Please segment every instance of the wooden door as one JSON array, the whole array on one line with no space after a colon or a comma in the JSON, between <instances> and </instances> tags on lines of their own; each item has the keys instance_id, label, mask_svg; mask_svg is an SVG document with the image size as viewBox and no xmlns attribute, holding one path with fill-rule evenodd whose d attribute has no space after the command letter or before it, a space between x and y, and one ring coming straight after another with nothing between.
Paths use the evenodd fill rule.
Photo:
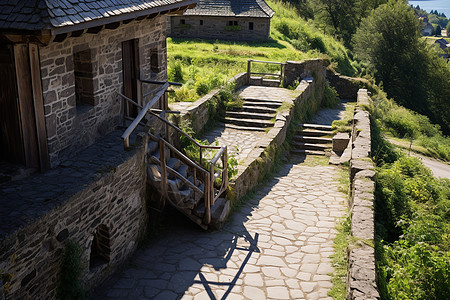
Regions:
<instances>
[{"instance_id":1,"label":"wooden door","mask_svg":"<svg viewBox=\"0 0 450 300\"><path fill-rule=\"evenodd\" d=\"M122 53L123 75L123 89L124 95L132 99L136 102L138 102L138 82L137 80L139 75L138 46L138 40L134 39L135 40L129 40L122 43ZM129 103L125 106L125 115L131 117L137 116L138 111L136 106Z\"/></svg>"},{"instance_id":2,"label":"wooden door","mask_svg":"<svg viewBox=\"0 0 450 300\"><path fill-rule=\"evenodd\" d=\"M13 50L11 45L2 45L0 48L0 127L0 160L25 165L25 160L23 138L20 121L20 115L17 90L16 76L14 63Z\"/></svg>"}]
</instances>

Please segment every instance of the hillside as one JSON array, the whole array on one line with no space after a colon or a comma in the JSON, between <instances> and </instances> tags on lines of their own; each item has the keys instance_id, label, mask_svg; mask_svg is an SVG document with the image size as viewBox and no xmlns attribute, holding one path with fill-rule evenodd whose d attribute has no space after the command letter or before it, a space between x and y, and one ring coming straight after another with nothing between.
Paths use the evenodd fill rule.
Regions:
<instances>
[{"instance_id":1,"label":"hillside","mask_svg":"<svg viewBox=\"0 0 450 300\"><path fill-rule=\"evenodd\" d=\"M175 95L171 95L171 101L194 101L212 89L221 86L233 76L238 73L246 71L246 63L248 59L283 62L287 60L299 60L319 57L329 59L333 67L340 72L347 75L355 75L357 64L348 56L348 51L343 44L331 36L321 32L310 22L305 21L290 4L273 0L267 2L276 12L272 20L270 36L270 40L265 42L237 42L213 40L194 40L171 38L167 39L168 63L168 72L169 80L184 83L183 87L176 90Z\"/></svg>"}]
</instances>

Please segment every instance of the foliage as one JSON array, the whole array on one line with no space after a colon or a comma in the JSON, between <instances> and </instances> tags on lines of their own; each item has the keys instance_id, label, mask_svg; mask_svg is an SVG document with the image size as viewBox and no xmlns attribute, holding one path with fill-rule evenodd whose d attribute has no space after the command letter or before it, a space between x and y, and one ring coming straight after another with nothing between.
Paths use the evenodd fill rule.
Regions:
<instances>
[{"instance_id":1,"label":"foliage","mask_svg":"<svg viewBox=\"0 0 450 300\"><path fill-rule=\"evenodd\" d=\"M340 100L337 92L335 88L330 85L328 81L326 81L324 87L322 99L322 106L324 107L328 107L332 108L336 107L336 105L340 103Z\"/></svg>"},{"instance_id":2,"label":"foliage","mask_svg":"<svg viewBox=\"0 0 450 300\"><path fill-rule=\"evenodd\" d=\"M404 138L409 140L414 139L415 143L422 146L427 150L424 154L438 158L446 161L450 161L450 138L443 136L439 126L432 124L427 117L405 108L398 105L392 100L387 99L386 94L379 90L372 98L374 105L369 108L374 121L386 131L398 138ZM371 153L378 153L378 151L374 152L374 148ZM376 145L373 142L372 146ZM379 130L375 128L372 130Z\"/></svg>"},{"instance_id":3,"label":"foliage","mask_svg":"<svg viewBox=\"0 0 450 300\"><path fill-rule=\"evenodd\" d=\"M351 58L348 51L343 44L330 35L326 34L321 30L315 27L313 22L302 19L296 9L290 4L275 0L268 0L267 2L276 12L271 22L271 38L275 40L281 40L287 42L297 49L307 54L307 57L316 57L329 58L339 72L343 74L351 76L357 73L358 66Z\"/></svg>"},{"instance_id":4,"label":"foliage","mask_svg":"<svg viewBox=\"0 0 450 300\"><path fill-rule=\"evenodd\" d=\"M450 133L450 121L446 113L450 110L450 102L446 100L450 92L450 68L443 59L439 57L434 47L427 45L425 41L421 40L418 29L419 22L411 9L403 1L397 0L380 6L371 13L361 24L354 37L355 51L357 55L374 73L376 80L383 83L384 89L390 97L394 98L397 103L427 116L434 122L439 124L445 134Z\"/></svg>"},{"instance_id":5,"label":"foliage","mask_svg":"<svg viewBox=\"0 0 450 300\"><path fill-rule=\"evenodd\" d=\"M57 292L58 294L58 299L84 299L84 293L81 281L82 269L81 256L82 254L81 247L77 244L75 242L69 241L66 245L63 253L60 270L59 279L59 284Z\"/></svg>"},{"instance_id":6,"label":"foliage","mask_svg":"<svg viewBox=\"0 0 450 300\"><path fill-rule=\"evenodd\" d=\"M449 241L450 229L450 181L446 179L437 179L432 176L430 171L416 158L403 156L393 163L383 165L377 174L376 197L376 220L377 248L376 252L379 275L380 291L384 299L450 299L450 245Z\"/></svg>"}]
</instances>

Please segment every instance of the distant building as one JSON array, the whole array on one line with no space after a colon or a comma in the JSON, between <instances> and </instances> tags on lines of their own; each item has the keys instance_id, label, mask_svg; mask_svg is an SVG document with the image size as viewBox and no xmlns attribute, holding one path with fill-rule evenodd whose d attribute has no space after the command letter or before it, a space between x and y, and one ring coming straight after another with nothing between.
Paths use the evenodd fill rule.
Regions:
<instances>
[{"instance_id":1,"label":"distant building","mask_svg":"<svg viewBox=\"0 0 450 300\"><path fill-rule=\"evenodd\" d=\"M175 37L201 38L208 39L243 40L264 40L268 39L270 30L270 21L275 12L262 0L224 0L220 1L208 0L200 0L195 8L186 10L182 16L173 16L169 18L170 36Z\"/></svg>"},{"instance_id":2,"label":"distant building","mask_svg":"<svg viewBox=\"0 0 450 300\"><path fill-rule=\"evenodd\" d=\"M442 38L435 41L435 44L438 44L439 46L443 51L443 53L439 56L446 58L450 58L450 43L446 40Z\"/></svg>"},{"instance_id":3,"label":"distant building","mask_svg":"<svg viewBox=\"0 0 450 300\"><path fill-rule=\"evenodd\" d=\"M419 19L423 22L422 35L425 36L429 36L433 35L434 31L434 28L430 22L429 24L428 18L424 17L422 17Z\"/></svg>"}]
</instances>

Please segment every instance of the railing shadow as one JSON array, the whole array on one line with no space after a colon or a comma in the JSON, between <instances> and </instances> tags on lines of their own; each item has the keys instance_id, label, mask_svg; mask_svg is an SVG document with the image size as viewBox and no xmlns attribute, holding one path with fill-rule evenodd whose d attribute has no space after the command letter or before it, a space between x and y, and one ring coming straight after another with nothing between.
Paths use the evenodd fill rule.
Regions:
<instances>
[{"instance_id":1,"label":"railing shadow","mask_svg":"<svg viewBox=\"0 0 450 300\"><path fill-rule=\"evenodd\" d=\"M186 294L192 294L191 288L195 289L204 296L213 299L230 299L237 285L241 285L242 276L251 259L259 259L255 255L261 252L258 244L261 234L257 229L248 230L246 224L253 214L258 208L262 199L267 195L280 179L288 174L293 164L285 164L274 178L269 181L254 194L241 208L234 213L221 230L210 232L203 232L193 223L173 209L168 209L164 216L164 228L160 232L158 237L138 251L126 269L115 275L90 296L92 298L111 299L119 294L124 299L133 299L137 296L144 296L148 298L180 299ZM295 162L301 162L303 158L299 157ZM129 287L127 291L124 287Z\"/></svg>"}]
</instances>

